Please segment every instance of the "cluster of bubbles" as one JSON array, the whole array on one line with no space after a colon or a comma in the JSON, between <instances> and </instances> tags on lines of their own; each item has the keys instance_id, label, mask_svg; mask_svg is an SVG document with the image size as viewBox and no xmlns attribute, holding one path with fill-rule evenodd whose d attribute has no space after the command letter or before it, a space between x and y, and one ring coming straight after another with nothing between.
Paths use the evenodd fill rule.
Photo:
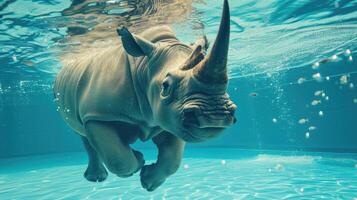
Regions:
<instances>
[{"instance_id":1,"label":"cluster of bubbles","mask_svg":"<svg viewBox=\"0 0 357 200\"><path fill-rule=\"evenodd\" d=\"M334 55L328 58L325 58L319 61L315 62L311 66L313 70L318 70L324 64L330 62L334 62L342 60L342 58L346 58L349 63L353 61L352 53L350 49L348 49L343 52ZM330 98L324 90L321 89L313 92L314 98L310 103L310 106L317 107L325 102L330 100ZM318 71L312 74L311 79L308 79L304 77L299 77L297 80L297 84L301 85L302 84L309 81L315 81L319 83L325 81L330 81L331 77L327 76L323 77ZM354 89L354 84L350 82L350 74L346 74L338 75L334 75L334 77L339 76L339 84L342 86L347 86L351 89ZM311 132L315 131L317 128L316 126L310 125L305 133L305 139L309 139L311 135ZM303 125L310 123L309 118L304 117L297 120L298 124ZM324 110L318 110L317 115L320 117L324 117ZM278 118L272 118L272 123L278 123ZM353 103L357 104L357 97L353 98Z\"/></svg>"},{"instance_id":2,"label":"cluster of bubbles","mask_svg":"<svg viewBox=\"0 0 357 200\"><path fill-rule=\"evenodd\" d=\"M61 106L58 105L56 111L58 112L62 111L62 113L66 114L70 113L71 110L68 108L63 108L63 110L60 109L62 109ZM60 99L60 93L56 93L55 97L53 101L56 103L58 103L58 102ZM65 119L68 120L68 118L66 115Z\"/></svg>"},{"instance_id":3,"label":"cluster of bubbles","mask_svg":"<svg viewBox=\"0 0 357 200\"><path fill-rule=\"evenodd\" d=\"M350 49L348 49L340 54L336 54L328 58L323 59L312 64L312 69L314 70L318 70L321 66L321 65L326 63L329 62L335 62L340 60L343 55L348 58L346 59L352 63L353 59L351 53L352 53ZM314 92L314 98L316 98L311 101L311 106L317 106L323 103L323 101L329 101L329 97L324 90L318 90ZM339 83L342 85L349 85L349 86L352 90L354 87L353 83L349 83L349 74L342 74L339 79ZM319 72L315 72L317 73L312 74L312 79L318 82L321 82L325 80L327 81L331 80L329 76L324 77L323 78ZM305 138L308 139L310 138L310 132L315 130L318 129L314 126L309 126L308 130L305 134ZM304 124L308 122L309 122L307 118L303 118L298 121L299 124ZM307 80L302 77L297 80L298 84L302 84L302 83ZM320 110L319 109L318 114L319 118L324 116L324 111ZM353 99L354 103L356 102Z\"/></svg>"}]
</instances>

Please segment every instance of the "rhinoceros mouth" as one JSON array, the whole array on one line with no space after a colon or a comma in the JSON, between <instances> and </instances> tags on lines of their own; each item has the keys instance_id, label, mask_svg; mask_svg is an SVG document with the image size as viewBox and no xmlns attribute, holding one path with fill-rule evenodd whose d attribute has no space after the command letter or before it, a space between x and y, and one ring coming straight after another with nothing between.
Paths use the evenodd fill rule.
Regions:
<instances>
[{"instance_id":1,"label":"rhinoceros mouth","mask_svg":"<svg viewBox=\"0 0 357 200\"><path fill-rule=\"evenodd\" d=\"M183 105L182 114L182 120L184 125L194 126L198 128L223 128L231 125L236 122L234 115L236 109L236 105L232 102L226 94L222 95L215 95L195 94L186 99Z\"/></svg>"},{"instance_id":2,"label":"rhinoceros mouth","mask_svg":"<svg viewBox=\"0 0 357 200\"><path fill-rule=\"evenodd\" d=\"M225 128L235 123L236 119L234 115L236 109L236 105L232 102L226 94L222 95L215 95L195 94L186 99L183 105L182 114L182 121L183 125L188 131L187 138L193 140L204 139L212 137L217 134L209 134L219 132ZM199 132L199 134L195 134L195 132ZM204 133L207 132L207 134Z\"/></svg>"},{"instance_id":3,"label":"rhinoceros mouth","mask_svg":"<svg viewBox=\"0 0 357 200\"><path fill-rule=\"evenodd\" d=\"M183 135L182 139L187 142L195 143L202 142L214 137L219 133L223 131L223 128L213 128L215 127L207 128L198 128L192 127L188 129L186 127L183 132ZM208 133L215 132L216 134L201 135L197 135L196 130L199 130L200 133Z\"/></svg>"}]
</instances>

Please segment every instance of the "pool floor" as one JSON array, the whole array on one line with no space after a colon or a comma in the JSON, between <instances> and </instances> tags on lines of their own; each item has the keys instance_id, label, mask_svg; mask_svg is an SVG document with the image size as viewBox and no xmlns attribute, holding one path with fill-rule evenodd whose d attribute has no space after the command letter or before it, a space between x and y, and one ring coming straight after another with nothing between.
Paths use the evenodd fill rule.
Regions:
<instances>
[{"instance_id":1,"label":"pool floor","mask_svg":"<svg viewBox=\"0 0 357 200\"><path fill-rule=\"evenodd\" d=\"M101 183L93 183L86 181L83 177L83 173L86 168L86 155L83 153L39 156L5 159L0 160L0 200L13 199L107 199L208 199L318 199L342 199L357 200L357 154L333 154L301 152L297 153L273 151L267 152L230 149L199 149L186 151L184 159L178 172L166 180L164 184L152 193L141 188L139 173L124 180L110 173L107 180ZM145 150L144 154L148 159L147 164L152 162L156 152L152 150Z\"/></svg>"}]
</instances>

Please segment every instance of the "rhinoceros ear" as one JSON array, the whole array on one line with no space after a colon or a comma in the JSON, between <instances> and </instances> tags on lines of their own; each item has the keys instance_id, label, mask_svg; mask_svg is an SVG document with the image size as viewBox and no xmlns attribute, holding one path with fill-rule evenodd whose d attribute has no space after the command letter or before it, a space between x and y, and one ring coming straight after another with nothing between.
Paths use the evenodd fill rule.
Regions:
<instances>
[{"instance_id":1,"label":"rhinoceros ear","mask_svg":"<svg viewBox=\"0 0 357 200\"><path fill-rule=\"evenodd\" d=\"M153 43L139 36L132 34L126 27L122 27L117 29L117 32L119 36L121 36L122 43L124 48L127 53L134 57L145 56L150 56L153 51L154 51L155 47Z\"/></svg>"}]
</instances>

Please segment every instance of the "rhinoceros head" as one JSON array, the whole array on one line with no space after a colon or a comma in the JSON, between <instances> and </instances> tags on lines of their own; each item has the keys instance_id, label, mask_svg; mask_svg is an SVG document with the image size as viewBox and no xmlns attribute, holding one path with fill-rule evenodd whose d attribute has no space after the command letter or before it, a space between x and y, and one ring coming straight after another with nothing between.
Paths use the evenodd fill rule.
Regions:
<instances>
[{"instance_id":1,"label":"rhinoceros head","mask_svg":"<svg viewBox=\"0 0 357 200\"><path fill-rule=\"evenodd\" d=\"M188 142L196 142L203 141L218 135L225 128L236 122L234 115L237 106L230 99L226 92L228 80L227 73L227 60L230 30L230 18L228 2L225 0L221 22L217 37L210 53L206 57L203 51L203 45L195 45L191 51L190 55L177 49L169 56L164 59L169 60L163 65L177 65L173 66L160 68L149 84L148 89L148 97L153 114L153 118L161 127ZM145 40L134 38L123 41L124 47L129 54L138 56L145 55L149 56L154 51L160 51L155 45ZM132 37L131 35L124 32L118 33L123 37ZM162 58L152 58L152 60L161 60Z\"/></svg>"}]
</instances>

